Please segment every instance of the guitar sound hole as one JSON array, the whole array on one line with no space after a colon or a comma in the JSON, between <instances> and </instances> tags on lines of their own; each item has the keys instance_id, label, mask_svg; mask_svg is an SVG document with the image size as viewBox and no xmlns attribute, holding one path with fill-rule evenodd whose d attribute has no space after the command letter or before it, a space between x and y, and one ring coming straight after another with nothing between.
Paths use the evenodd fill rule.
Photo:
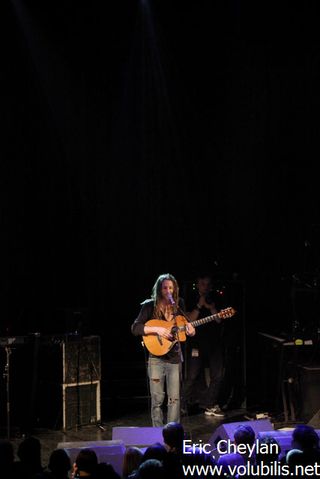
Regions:
<instances>
[{"instance_id":1,"label":"guitar sound hole","mask_svg":"<svg viewBox=\"0 0 320 479\"><path fill-rule=\"evenodd\" d=\"M171 333L174 337L177 333L178 331L178 329L176 326L171 329Z\"/></svg>"}]
</instances>

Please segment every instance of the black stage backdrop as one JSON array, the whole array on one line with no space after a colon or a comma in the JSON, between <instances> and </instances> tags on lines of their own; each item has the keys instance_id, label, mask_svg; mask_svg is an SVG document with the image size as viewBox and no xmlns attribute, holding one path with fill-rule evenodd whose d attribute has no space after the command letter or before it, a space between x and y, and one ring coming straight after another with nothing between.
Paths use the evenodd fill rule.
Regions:
<instances>
[{"instance_id":1,"label":"black stage backdrop","mask_svg":"<svg viewBox=\"0 0 320 479\"><path fill-rule=\"evenodd\" d=\"M140 344L130 335L130 326L139 311L139 303L149 295L156 276L167 271L175 275L182 286L201 268L212 272L218 280L239 281L244 285L245 325L248 338L248 374L257 375L253 367L257 331L291 330L295 306L291 288L300 285L308 292L298 305L302 322L309 320L303 311L318 307L320 219L317 164L319 155L320 49L318 34L319 15L309 2L298 7L291 2L120 0L113 2L94 2L3 0L0 7L1 62L0 75L1 111L1 336L34 332L57 333L69 328L78 313L84 333L101 334L105 361L141 358Z\"/></svg>"}]
</instances>

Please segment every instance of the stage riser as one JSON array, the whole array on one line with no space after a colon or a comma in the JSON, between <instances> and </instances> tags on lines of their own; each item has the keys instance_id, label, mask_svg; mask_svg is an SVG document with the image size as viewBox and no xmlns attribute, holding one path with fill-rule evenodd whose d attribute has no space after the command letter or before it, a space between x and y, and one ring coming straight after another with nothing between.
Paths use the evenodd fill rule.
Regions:
<instances>
[{"instance_id":1,"label":"stage riser","mask_svg":"<svg viewBox=\"0 0 320 479\"><path fill-rule=\"evenodd\" d=\"M122 440L126 446L135 446L141 448L143 448L158 442L163 444L162 427L114 427L112 430L112 440Z\"/></svg>"}]
</instances>

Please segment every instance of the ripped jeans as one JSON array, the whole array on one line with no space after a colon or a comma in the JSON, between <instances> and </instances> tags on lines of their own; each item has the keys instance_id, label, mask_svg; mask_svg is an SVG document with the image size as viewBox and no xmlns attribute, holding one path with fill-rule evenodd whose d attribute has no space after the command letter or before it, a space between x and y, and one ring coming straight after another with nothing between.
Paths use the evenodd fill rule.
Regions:
<instances>
[{"instance_id":1,"label":"ripped jeans","mask_svg":"<svg viewBox=\"0 0 320 479\"><path fill-rule=\"evenodd\" d=\"M167 422L180 422L180 381L181 363L175 364L166 362L159 358L150 357L148 363L148 371L151 399L151 415L153 427L161 427L164 425L163 418L163 412L162 407L165 396L165 382L168 400L167 411Z\"/></svg>"}]
</instances>

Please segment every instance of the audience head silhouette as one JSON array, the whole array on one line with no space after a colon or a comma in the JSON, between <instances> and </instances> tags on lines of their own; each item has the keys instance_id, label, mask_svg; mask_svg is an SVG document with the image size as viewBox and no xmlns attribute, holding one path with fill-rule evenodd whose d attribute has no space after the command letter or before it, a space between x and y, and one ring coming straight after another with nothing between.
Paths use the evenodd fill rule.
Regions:
<instances>
[{"instance_id":1,"label":"audience head silhouette","mask_svg":"<svg viewBox=\"0 0 320 479\"><path fill-rule=\"evenodd\" d=\"M50 455L48 467L50 470L54 475L59 477L64 475L67 476L71 468L71 462L69 457L67 453L64 449L55 449Z\"/></svg>"},{"instance_id":2,"label":"audience head silhouette","mask_svg":"<svg viewBox=\"0 0 320 479\"><path fill-rule=\"evenodd\" d=\"M234 438L235 442L238 446L240 444L249 445L253 445L253 444L255 440L255 433L252 427L248 425L238 425L234 433Z\"/></svg>"},{"instance_id":3,"label":"audience head silhouette","mask_svg":"<svg viewBox=\"0 0 320 479\"><path fill-rule=\"evenodd\" d=\"M126 478L132 473L137 470L142 461L143 455L143 454L142 450L137 447L128 447L125 452L124 456L122 472L123 477Z\"/></svg>"},{"instance_id":4,"label":"audience head silhouette","mask_svg":"<svg viewBox=\"0 0 320 479\"><path fill-rule=\"evenodd\" d=\"M159 443L155 443L147 448L144 453L143 456L143 461L150 459L156 459L160 461L162 461L166 458L167 452L167 450L163 444Z\"/></svg>"},{"instance_id":5,"label":"audience head silhouette","mask_svg":"<svg viewBox=\"0 0 320 479\"><path fill-rule=\"evenodd\" d=\"M184 431L183 427L180 423L174 422L168 422L163 428L162 433L165 445L167 446L168 450L173 451L181 451L183 447Z\"/></svg>"},{"instance_id":6,"label":"audience head silhouette","mask_svg":"<svg viewBox=\"0 0 320 479\"><path fill-rule=\"evenodd\" d=\"M40 440L32 436L28 436L20 444L17 451L17 455L20 460L21 466L26 470L32 473L37 473L42 471L43 469L41 465L41 445Z\"/></svg>"},{"instance_id":7,"label":"audience head silhouette","mask_svg":"<svg viewBox=\"0 0 320 479\"><path fill-rule=\"evenodd\" d=\"M292 446L303 451L318 448L319 446L319 439L318 435L312 426L301 424L294 429L292 436Z\"/></svg>"},{"instance_id":8,"label":"audience head silhouette","mask_svg":"<svg viewBox=\"0 0 320 479\"><path fill-rule=\"evenodd\" d=\"M80 476L93 476L97 468L98 460L95 451L89 448L80 450L77 456L74 465L74 469L75 475Z\"/></svg>"},{"instance_id":9,"label":"audience head silhouette","mask_svg":"<svg viewBox=\"0 0 320 479\"><path fill-rule=\"evenodd\" d=\"M139 466L138 473L138 479L164 479L165 477L165 470L163 465L160 460L154 459L149 459L145 461Z\"/></svg>"}]
</instances>

